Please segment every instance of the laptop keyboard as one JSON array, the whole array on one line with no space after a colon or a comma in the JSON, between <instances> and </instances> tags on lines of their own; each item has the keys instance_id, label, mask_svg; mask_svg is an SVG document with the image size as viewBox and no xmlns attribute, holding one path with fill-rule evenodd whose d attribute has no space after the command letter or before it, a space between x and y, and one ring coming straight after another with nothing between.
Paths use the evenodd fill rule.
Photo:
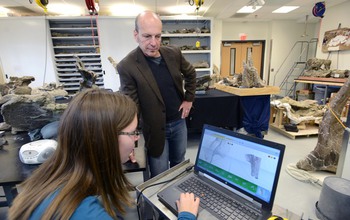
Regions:
<instances>
[{"instance_id":1,"label":"laptop keyboard","mask_svg":"<svg viewBox=\"0 0 350 220\"><path fill-rule=\"evenodd\" d=\"M226 219L230 220L237 219L258 219L259 215L251 210L243 206L239 203L231 198L229 198L221 193L209 187L194 177L192 177L177 186L185 192L193 192L196 196L200 198L200 207L204 208L221 219Z\"/></svg>"}]
</instances>

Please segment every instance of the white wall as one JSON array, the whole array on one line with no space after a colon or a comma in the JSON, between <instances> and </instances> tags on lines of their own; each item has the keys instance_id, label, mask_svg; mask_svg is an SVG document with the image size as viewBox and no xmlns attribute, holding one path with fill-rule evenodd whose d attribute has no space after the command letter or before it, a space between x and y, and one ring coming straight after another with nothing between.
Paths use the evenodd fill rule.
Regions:
<instances>
[{"instance_id":1,"label":"white wall","mask_svg":"<svg viewBox=\"0 0 350 220\"><path fill-rule=\"evenodd\" d=\"M307 45L310 40L315 37L315 29L317 24L313 23L307 24L307 28L305 32L305 23L297 23L294 21L274 21L270 23L271 32L270 36L272 41L271 56L270 79L270 85L279 86L286 75L295 62L298 61L306 61L306 58L298 60L298 57L303 50L307 50ZM304 42L304 48L300 47L302 46L301 42ZM307 36L302 37L306 31ZM313 45L310 44L310 47L315 46L315 44ZM314 53L312 57L314 57Z\"/></svg>"},{"instance_id":2,"label":"white wall","mask_svg":"<svg viewBox=\"0 0 350 220\"><path fill-rule=\"evenodd\" d=\"M332 60L331 69L339 69L341 70L350 69L350 50L338 51L340 52L323 53L321 49L322 42L324 34L327 31L337 29L340 23L342 28L350 28L350 21L349 17L350 7L350 1L347 1L339 5L326 9L325 15L322 21L320 29L319 45L317 53L317 58L326 59L329 55L329 59Z\"/></svg>"},{"instance_id":3,"label":"white wall","mask_svg":"<svg viewBox=\"0 0 350 220\"><path fill-rule=\"evenodd\" d=\"M14 17L10 18L0 18L0 60L2 64L4 74L8 76L16 76L20 77L25 76L34 76L36 80L29 85L32 87L44 86L44 83L56 82L56 75L53 62L54 58L47 19L44 17ZM120 84L116 71L107 59L110 55L117 62L127 55L128 52L137 47L136 43L133 36L134 24L134 18L98 17L98 27L101 53L102 67L105 72L104 78L105 88L109 88L118 91Z\"/></svg>"},{"instance_id":4,"label":"white wall","mask_svg":"<svg viewBox=\"0 0 350 220\"><path fill-rule=\"evenodd\" d=\"M307 31L308 37L301 38L305 27L304 22L300 23L293 21L251 22L224 22L220 20L214 20L214 26L212 52L213 64L220 68L220 46L222 40L239 40L239 33L247 33L247 40L266 40L265 48L264 79L267 79L271 69L275 69L270 75L270 85L272 85L276 71L278 70L281 64L288 54L295 42L302 40L307 40L317 37L320 32L320 42L325 31L337 28L339 23L342 23L342 27L350 27L350 21L347 16L350 6L350 0L340 5L331 8L327 8L325 15L321 23L310 23L307 27ZM41 86L45 83L55 82L56 79L53 62L53 54L48 29L47 22L44 17L15 17L11 18L0 18L0 59L4 73L10 76L34 76L36 80L31 85L32 87ZM119 61L138 45L133 38L134 18L98 17L98 24L101 49L102 67L105 72L104 79L106 88L110 88L116 91L119 89L119 79L115 70L107 59L109 55L117 61ZM334 51L329 59L333 59L332 68L345 69L350 69L349 65L350 51L341 51L338 56ZM280 83L282 78L284 77L285 71L281 71L276 78L276 86ZM329 53L322 53L319 46L316 58L326 58ZM273 51L269 60L269 51ZM268 69L270 60L272 68Z\"/></svg>"},{"instance_id":5,"label":"white wall","mask_svg":"<svg viewBox=\"0 0 350 220\"><path fill-rule=\"evenodd\" d=\"M222 29L222 37L219 42L226 40L240 40L240 33L245 33L247 36L247 40L265 40L265 57L267 57L267 53L268 49L270 46L269 42L270 38L269 33L269 23L267 22L223 22ZM267 67L266 59L263 60L265 60L263 73L264 71L264 79L266 79L268 70ZM220 56L220 54L216 56Z\"/></svg>"},{"instance_id":6,"label":"white wall","mask_svg":"<svg viewBox=\"0 0 350 220\"><path fill-rule=\"evenodd\" d=\"M56 82L56 78L52 61L53 56L50 42L47 39L48 30L47 23L44 17L15 17L11 18L0 18L0 58L4 74L9 77L12 76L34 76L36 80L29 85L32 87L36 87L41 86L45 83L50 82Z\"/></svg>"},{"instance_id":7,"label":"white wall","mask_svg":"<svg viewBox=\"0 0 350 220\"><path fill-rule=\"evenodd\" d=\"M101 50L101 54L102 66L105 71L105 77L104 75L105 84L105 88L109 88L115 91L119 90L120 85L119 78L116 71L107 59L110 55L117 63L121 60L132 50L137 47L137 43L134 39L133 33L134 27L134 22L135 18L125 18L105 17L101 17L98 19L99 37Z\"/></svg>"},{"instance_id":8,"label":"white wall","mask_svg":"<svg viewBox=\"0 0 350 220\"><path fill-rule=\"evenodd\" d=\"M308 41L313 37L316 24L312 23L307 25L307 32L309 36L301 38L301 36L304 32L305 28L305 23L298 23L294 21L273 21L271 22L223 22L222 29L222 40L239 40L239 34L243 33L247 34L247 40L265 40L264 76L263 78L267 81L269 77L270 69L275 70L271 72L269 84L272 86L276 70L280 68L279 67L295 43L296 42L301 40ZM220 56L220 50L218 54L214 54L214 56ZM270 49L272 52L271 58L269 56ZM276 85L279 85L279 80L277 79ZM268 68L271 63L271 69Z\"/></svg>"},{"instance_id":9,"label":"white wall","mask_svg":"<svg viewBox=\"0 0 350 220\"><path fill-rule=\"evenodd\" d=\"M220 70L220 63L221 58L220 53L221 48L222 30L222 20L214 20L213 23L213 29L215 29L211 31L212 35L212 45L211 45L213 64L214 65Z\"/></svg>"}]
</instances>

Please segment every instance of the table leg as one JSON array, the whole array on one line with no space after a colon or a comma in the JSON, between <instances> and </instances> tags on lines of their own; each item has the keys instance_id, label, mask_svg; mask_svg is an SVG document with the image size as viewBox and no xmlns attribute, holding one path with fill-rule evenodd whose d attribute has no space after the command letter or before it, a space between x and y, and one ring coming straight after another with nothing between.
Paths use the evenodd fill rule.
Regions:
<instances>
[{"instance_id":1,"label":"table leg","mask_svg":"<svg viewBox=\"0 0 350 220\"><path fill-rule=\"evenodd\" d=\"M145 165L145 170L143 172L143 178L144 182L150 179L150 172L148 162L148 158L146 153L148 152L145 152L146 156L145 157L145 162L146 160Z\"/></svg>"},{"instance_id":2,"label":"table leg","mask_svg":"<svg viewBox=\"0 0 350 220\"><path fill-rule=\"evenodd\" d=\"M8 207L9 206L13 203L12 202L18 193L16 187L15 189L15 185L6 185L4 186L3 187L3 188L5 195Z\"/></svg>"},{"instance_id":3,"label":"table leg","mask_svg":"<svg viewBox=\"0 0 350 220\"><path fill-rule=\"evenodd\" d=\"M324 97L323 104L325 105L327 100L328 86L327 84L325 87Z\"/></svg>"}]
</instances>

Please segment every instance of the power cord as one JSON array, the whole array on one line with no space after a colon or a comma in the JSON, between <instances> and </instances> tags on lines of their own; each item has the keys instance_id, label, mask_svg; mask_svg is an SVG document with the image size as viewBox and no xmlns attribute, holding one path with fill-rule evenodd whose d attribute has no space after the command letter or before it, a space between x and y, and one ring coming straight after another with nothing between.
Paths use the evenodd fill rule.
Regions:
<instances>
[{"instance_id":1,"label":"power cord","mask_svg":"<svg viewBox=\"0 0 350 220\"><path fill-rule=\"evenodd\" d=\"M138 214L138 218L141 219L140 214L140 210L138 209L140 209L139 205L140 207L139 200L140 198L143 193L143 191L147 189L148 188L158 185L164 184L172 181L176 179L183 174L187 172L191 171L194 166L195 165L191 165L189 166L183 171L179 174L172 178L171 179L156 183L149 185L142 189L139 194L136 201L137 210Z\"/></svg>"},{"instance_id":2,"label":"power cord","mask_svg":"<svg viewBox=\"0 0 350 220\"><path fill-rule=\"evenodd\" d=\"M286 169L287 173L291 176L300 181L313 184L314 185L323 187L322 186L322 181L319 179L313 176L308 172L297 168L295 164L289 164Z\"/></svg>"}]
</instances>

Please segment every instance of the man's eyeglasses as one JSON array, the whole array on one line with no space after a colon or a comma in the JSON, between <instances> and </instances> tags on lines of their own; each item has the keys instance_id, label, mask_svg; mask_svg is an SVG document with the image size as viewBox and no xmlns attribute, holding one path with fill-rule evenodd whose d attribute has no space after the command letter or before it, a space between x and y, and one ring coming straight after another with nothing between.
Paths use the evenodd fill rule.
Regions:
<instances>
[{"instance_id":1,"label":"man's eyeglasses","mask_svg":"<svg viewBox=\"0 0 350 220\"><path fill-rule=\"evenodd\" d=\"M142 133L141 131L137 130L136 130L132 132L122 132L124 131L119 132L119 135L128 135L130 137L134 137L135 138L139 137Z\"/></svg>"}]
</instances>

